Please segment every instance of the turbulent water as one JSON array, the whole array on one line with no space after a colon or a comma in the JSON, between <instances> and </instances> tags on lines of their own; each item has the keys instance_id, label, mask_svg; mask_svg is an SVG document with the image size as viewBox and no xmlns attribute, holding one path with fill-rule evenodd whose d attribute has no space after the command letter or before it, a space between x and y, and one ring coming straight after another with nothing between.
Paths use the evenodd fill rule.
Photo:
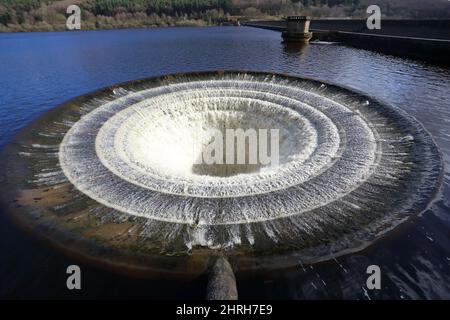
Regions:
<instances>
[{"instance_id":1,"label":"turbulent water","mask_svg":"<svg viewBox=\"0 0 450 320\"><path fill-rule=\"evenodd\" d=\"M446 115L448 92L438 86L450 83L450 77L445 70L332 45L322 46L311 46L304 50L282 47L277 33L243 28L238 36L233 28L199 30L185 29L185 35L195 44L187 45L187 40L169 41L180 37L172 30L138 31L129 37L126 31L106 32L102 43L95 45L97 32L76 35L68 34L63 36L27 35L30 46L43 40L48 42L48 51L36 48L34 58L22 65L8 64L5 75L21 80L28 89L40 75L49 77L46 82L38 81L36 88L46 91L41 100L38 92L15 99L18 90L6 89L13 84L6 77L0 78L7 103L3 118L6 132L1 138L6 139L12 134L14 124L22 125L35 114L26 108L26 101L40 106L44 110L69 97L108 84L153 74L205 69L254 69L312 76L356 87L395 104L416 116L434 136L446 156ZM370 252L336 260L330 264L305 269L299 260L299 272L286 273L282 278L250 281L243 279L241 283L241 296L254 296L266 292L266 296L305 297L405 297L448 296L445 280L448 276L449 256L446 252L446 222L445 195L409 231L391 240L381 243ZM324 162L340 149L342 137L355 137L354 144L365 146L359 151L347 155L357 167L345 171L349 182L362 180L351 175L366 175L373 166L376 145L373 130L355 117L345 120L337 104L322 98L319 86L317 94L284 84L256 82L243 78L235 88L225 82L210 84L211 88L186 83L184 89L199 90L198 96L215 100L220 107L225 92L243 99L270 101L274 105L290 105L308 121L293 119L281 114L278 121L295 129L300 121L310 134L304 145L289 141L289 135L285 133L286 146L280 148L283 160L280 167L266 173L280 176L280 183L297 183L306 177L295 171L303 166L295 166L295 156L298 151L321 148ZM164 187L166 192L205 196L210 192L240 195L252 194L253 187L269 192L273 186L264 185L272 179L259 178L259 184L245 190L226 187L228 183L239 180L239 176L231 178L214 178L217 182L216 190L204 190L201 184L205 177L193 175L184 165L187 161L180 160L180 169L168 174L191 182L191 188L177 189L177 182L168 187L129 172L117 172L122 167L116 164L124 159L145 160L156 170L156 177L166 174L167 164L155 155L143 155L139 146L127 149L133 151L119 159L116 152L107 152L108 148L117 152L117 146L108 138L127 125L112 117L101 130L100 139L93 143L104 144L98 148L101 160L113 170L140 184L153 189ZM20 78L17 69L48 58L40 55L63 50L57 46L57 37L67 37L65 50L73 47L73 41L82 47L76 58L81 59L83 50L90 50L89 60L82 60L77 74L52 68L50 74L38 64L31 65L37 72L29 78ZM385 290L378 293L364 292L365 268L370 264L379 264L386 273ZM161 118L161 127L154 128L153 137L159 130L176 141L180 126L190 132L182 118L190 115L182 114L176 121L168 123ZM0 41L15 44L1 53L5 59L19 58L24 55L20 36L6 35ZM4 288L5 295L10 295L26 276L19 273ZM176 65L163 63L169 51L181 56ZM396 137L397 141L409 146L411 139L407 133ZM120 133L119 146L137 140ZM332 192L339 193L331 177L326 194L332 197ZM103 65L96 60L103 56L118 67L112 68ZM130 109L126 118L134 125L139 118L133 118L136 109ZM181 97L169 91L163 99L179 101ZM98 70L80 81L84 68ZM10 264L21 263L19 258L1 257ZM157 51L145 41L158 41L160 46ZM53 82L58 74L68 77L68 81ZM66 174L78 162L67 161ZM426 110L439 110L439 118L429 112L422 114ZM127 52L126 43L135 45L133 52ZM240 219L239 215L228 215L222 219ZM396 175L396 165L392 165L389 174ZM154 146L163 145L164 141L154 139ZM186 100L192 96L181 91L180 95ZM108 46L116 47L117 52L105 51ZM144 115L153 119L161 115L150 113ZM123 59L122 54L134 55L133 59ZM20 111L14 114L9 111L16 105ZM133 130L138 136L142 133L137 125ZM61 261L52 257L55 269ZM305 101L316 106L309 111ZM44 275L41 281L55 281ZM356 102L366 109L365 100ZM94 118L88 116L82 120L87 123ZM11 232L4 237L14 238L16 234ZM41 258L48 256L45 250L41 250ZM314 110L327 114L321 118ZM160 58L154 65L151 56ZM48 105L45 99L56 99ZM61 89L70 93L62 96ZM265 175L257 172L254 178ZM86 145L87 151L96 149ZM89 151L81 154L89 158ZM315 139L326 135L326 140ZM314 200L320 193L308 198ZM22 247L25 253L27 245L23 243ZM110 75L105 82L105 72ZM349 202L349 209L356 202ZM71 81L76 81L76 86L71 85ZM342 127L347 134L342 136ZM300 102L291 100L295 96ZM126 281L120 285L127 287Z\"/></svg>"}]
</instances>

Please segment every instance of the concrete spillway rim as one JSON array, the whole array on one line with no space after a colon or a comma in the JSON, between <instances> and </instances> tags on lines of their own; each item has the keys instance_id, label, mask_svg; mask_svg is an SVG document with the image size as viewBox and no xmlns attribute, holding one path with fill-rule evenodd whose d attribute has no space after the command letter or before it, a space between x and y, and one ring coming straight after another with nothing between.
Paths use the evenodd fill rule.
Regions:
<instances>
[{"instance_id":1,"label":"concrete spillway rim","mask_svg":"<svg viewBox=\"0 0 450 320\"><path fill-rule=\"evenodd\" d=\"M55 238L64 239L62 243L55 240L52 236L60 231L40 225L36 225L36 221L32 220L28 220L26 216L13 214L13 219L26 226L31 231L61 250L62 252L67 253L67 248L63 243L75 243L78 250L71 248L69 250L80 258L84 260L98 263L103 266L121 272L127 269L126 273L135 272L141 276L149 272L156 274L162 272L158 267L154 269L148 266L141 268L134 266L128 270L129 265L119 263L115 260L108 259L108 248L101 248L102 254L94 258L90 255L85 253L92 249L92 244L88 243L83 239L79 239L67 238L67 234L60 232ZM223 73L245 73L268 76L269 75L279 76L293 80L304 80L342 89L358 94L371 100L390 107L397 112L409 118L414 119L417 123L421 125L416 119L402 110L385 102L353 88L335 84L325 81L312 79L304 77L299 78L293 75L246 71L236 71L230 70ZM149 78L144 78L139 80L135 80L97 90L86 95L72 99L64 103L59 107L51 110L40 117L24 128L13 140L14 141L29 129L33 127L50 113L61 107L69 105L74 102L94 96L99 93L104 93L109 92L117 88L123 88L140 82L149 80ZM374 240L360 247L345 251L341 251L339 254L319 259L314 262L319 262L332 259L332 258L362 250L386 237L384 233ZM211 74L216 72L206 72L174 74L155 78L175 77L195 75ZM170 274L170 277L177 275L183 277L187 273L164 270L163 274ZM439 190L442 179L442 169L438 184L435 193ZM433 203L433 199L421 211L422 212ZM439 152L441 166L442 168L442 154ZM433 137L422 127L422 128L429 136L434 141ZM2 158L8 147L2 151ZM5 203L4 198L0 196L1 202ZM18 210L14 208L10 208L14 211ZM258 270L251 269L253 272Z\"/></svg>"}]
</instances>

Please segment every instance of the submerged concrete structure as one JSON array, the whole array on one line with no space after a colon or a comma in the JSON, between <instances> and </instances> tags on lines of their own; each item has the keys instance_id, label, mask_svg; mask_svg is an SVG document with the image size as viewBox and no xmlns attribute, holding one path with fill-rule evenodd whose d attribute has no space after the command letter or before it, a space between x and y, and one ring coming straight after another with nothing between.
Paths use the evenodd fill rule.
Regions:
<instances>
[{"instance_id":1,"label":"submerged concrete structure","mask_svg":"<svg viewBox=\"0 0 450 320\"><path fill-rule=\"evenodd\" d=\"M282 32L282 37L285 42L296 42L307 43L312 38L312 34L309 30L310 24L310 17L304 16L289 16L286 20L286 30Z\"/></svg>"},{"instance_id":2,"label":"submerged concrete structure","mask_svg":"<svg viewBox=\"0 0 450 320\"><path fill-rule=\"evenodd\" d=\"M226 258L220 256L215 262L211 269L209 276L207 288L207 293L206 298L209 300L238 300L238 295L235 276L232 267Z\"/></svg>"}]
</instances>

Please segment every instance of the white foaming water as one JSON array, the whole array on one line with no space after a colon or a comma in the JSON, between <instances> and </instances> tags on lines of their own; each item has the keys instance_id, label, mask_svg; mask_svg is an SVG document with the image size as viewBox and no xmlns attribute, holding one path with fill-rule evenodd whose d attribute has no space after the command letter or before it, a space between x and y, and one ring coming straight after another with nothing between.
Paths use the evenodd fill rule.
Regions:
<instances>
[{"instance_id":1,"label":"white foaming water","mask_svg":"<svg viewBox=\"0 0 450 320\"><path fill-rule=\"evenodd\" d=\"M193 201L201 206L202 198L215 197L233 198L273 192L305 183L319 175L328 175L322 171L335 165L337 157L355 164L344 179L352 183L341 184L320 193L314 188L305 188L303 195L304 200L287 212L271 211L269 216L262 216L256 209L246 208L246 215L239 212L213 215L209 211L198 217L202 224L222 224L265 220L306 211L326 204L341 197L359 186L369 174L375 164L376 142L372 131L363 118L343 105L298 88L278 84L244 80L238 81L213 80L189 82L130 94L114 102L106 104L91 112L73 126L65 137L61 147L60 159L65 173L78 188L100 202L117 209L135 215L181 223L192 223L187 212L179 220L180 212L186 210L184 198L176 209L162 216L154 202L154 192L191 196ZM279 166L254 173L220 177L194 174L193 167L196 155L193 151L200 150L210 139L205 133L210 128L275 128L281 130L280 156L281 160ZM111 174L121 179L139 193L130 194L136 201L129 201L124 206L120 204L120 195L125 189L103 188L109 184ZM349 139L338 132L337 125L346 127L358 139ZM348 152L336 157L343 142ZM80 146L89 149L81 153L82 158L78 159ZM101 172L101 180L91 172ZM88 130L96 134L89 135L90 139L85 135ZM110 171L103 173L103 167Z\"/></svg>"}]
</instances>

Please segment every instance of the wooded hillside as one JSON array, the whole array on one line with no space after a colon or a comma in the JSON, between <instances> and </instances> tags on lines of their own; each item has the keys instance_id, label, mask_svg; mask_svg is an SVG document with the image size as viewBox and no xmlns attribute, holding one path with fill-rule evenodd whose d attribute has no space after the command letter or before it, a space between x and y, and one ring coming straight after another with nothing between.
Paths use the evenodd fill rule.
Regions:
<instances>
[{"instance_id":1,"label":"wooded hillside","mask_svg":"<svg viewBox=\"0 0 450 320\"><path fill-rule=\"evenodd\" d=\"M330 0L0 0L0 31L41 31L64 30L67 16L66 10L69 5L76 4L80 6L82 13L82 29L129 28L173 26L194 26L215 25L225 23L231 20L279 18L288 15L301 14L316 17L331 17L340 18L347 17L362 18L367 16L366 11L367 6L371 4L377 4L381 6L383 15L387 17L406 18L450 18L450 2L446 0Z\"/></svg>"}]
</instances>

